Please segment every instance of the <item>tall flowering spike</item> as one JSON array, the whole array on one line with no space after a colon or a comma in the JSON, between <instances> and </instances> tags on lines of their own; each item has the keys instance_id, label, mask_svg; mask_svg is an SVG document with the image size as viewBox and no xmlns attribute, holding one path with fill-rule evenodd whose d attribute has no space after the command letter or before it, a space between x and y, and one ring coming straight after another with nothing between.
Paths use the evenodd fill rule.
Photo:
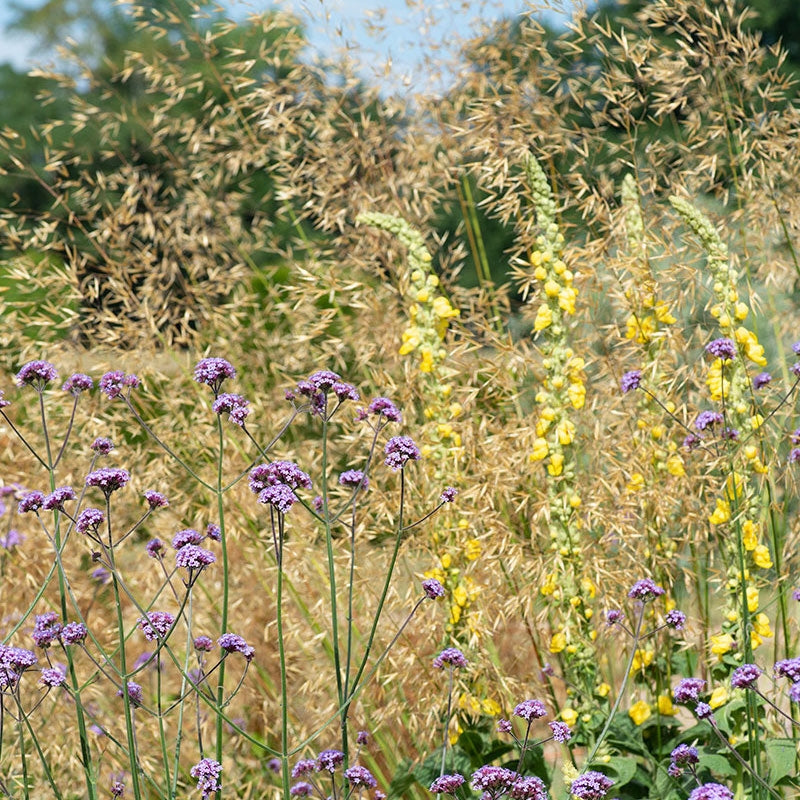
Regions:
<instances>
[{"instance_id":1,"label":"tall flowering spike","mask_svg":"<svg viewBox=\"0 0 800 800\"><path fill-rule=\"evenodd\" d=\"M48 362L40 360L36 360L27 363L21 368L17 374L15 379L18 386L31 386L39 391L43 390L48 384L58 379L58 372L54 365Z\"/></svg>"},{"instance_id":2,"label":"tall flowering spike","mask_svg":"<svg viewBox=\"0 0 800 800\"><path fill-rule=\"evenodd\" d=\"M204 384L209 386L216 395L218 393L222 383L227 379L232 379L236 377L236 372L234 368L226 359L217 357L211 357L200 360L194 368L194 379L199 383Z\"/></svg>"},{"instance_id":3,"label":"tall flowering spike","mask_svg":"<svg viewBox=\"0 0 800 800\"><path fill-rule=\"evenodd\" d=\"M82 392L91 390L94 385L93 381L90 376L82 373L74 373L68 377L62 386L62 390L75 396L79 396Z\"/></svg>"}]
</instances>

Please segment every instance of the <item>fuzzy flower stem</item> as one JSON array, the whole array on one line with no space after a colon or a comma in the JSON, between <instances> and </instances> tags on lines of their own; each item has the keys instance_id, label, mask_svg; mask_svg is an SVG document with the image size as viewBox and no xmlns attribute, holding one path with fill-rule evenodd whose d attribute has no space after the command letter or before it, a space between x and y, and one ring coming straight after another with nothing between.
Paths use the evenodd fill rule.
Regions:
<instances>
[{"instance_id":1,"label":"fuzzy flower stem","mask_svg":"<svg viewBox=\"0 0 800 800\"><path fill-rule=\"evenodd\" d=\"M224 634L228 629L229 579L228 562L222 484L224 451L224 439L221 416L217 415L218 437L218 460L217 483L216 488L220 534L223 592L221 614L221 633ZM222 745L223 741L222 730L223 719L218 715L216 722L216 761L222 763ZM223 660L219 670L217 686L217 705L221 707L224 699L224 683L225 665ZM220 788L217 792L217 800L221 800L222 792Z\"/></svg>"},{"instance_id":2,"label":"fuzzy flower stem","mask_svg":"<svg viewBox=\"0 0 800 800\"><path fill-rule=\"evenodd\" d=\"M528 721L523 742L521 744L520 753L520 757L516 768L516 772L519 773L522 766L528 745L530 731L533 720L532 716Z\"/></svg>"},{"instance_id":3,"label":"fuzzy flower stem","mask_svg":"<svg viewBox=\"0 0 800 800\"><path fill-rule=\"evenodd\" d=\"M44 468L48 469L47 463L42 459L8 417L4 411L0 410L0 414L4 419L11 429L25 446Z\"/></svg>"},{"instance_id":4,"label":"fuzzy flower stem","mask_svg":"<svg viewBox=\"0 0 800 800\"><path fill-rule=\"evenodd\" d=\"M614 704L602 730L585 762L584 768L588 768L607 734L624 694L628 679L631 673L633 662L637 649L645 614L646 604L642 602L642 605L635 628L635 632L627 665L621 686L616 698Z\"/></svg>"},{"instance_id":5,"label":"fuzzy flower stem","mask_svg":"<svg viewBox=\"0 0 800 800\"><path fill-rule=\"evenodd\" d=\"M73 428L79 397L79 395L75 395L67 430L63 441L53 465L53 470L57 467L64 453L70 437Z\"/></svg>"},{"instance_id":6,"label":"fuzzy flower stem","mask_svg":"<svg viewBox=\"0 0 800 800\"><path fill-rule=\"evenodd\" d=\"M135 744L127 670L125 647L125 631L119 589L119 584L113 550L110 496L106 496L106 515L109 551L112 569L112 580L117 618L117 622L119 641L120 674L122 678L122 694L125 718L132 786L135 800L141 800L142 796L139 778L138 758L135 749Z\"/></svg>"},{"instance_id":7,"label":"fuzzy flower stem","mask_svg":"<svg viewBox=\"0 0 800 800\"><path fill-rule=\"evenodd\" d=\"M440 772L440 778L444 775L446 763L447 747L449 735L449 724L452 712L452 703L453 681L454 665L450 664L449 668L448 691L448 698L447 709L444 727L443 738L442 756Z\"/></svg>"},{"instance_id":8,"label":"fuzzy flower stem","mask_svg":"<svg viewBox=\"0 0 800 800\"><path fill-rule=\"evenodd\" d=\"M440 502L434 509L424 516L415 522L406 526L404 526L403 531L409 530L417 526L433 516L441 507L445 505L445 502Z\"/></svg>"},{"instance_id":9,"label":"fuzzy flower stem","mask_svg":"<svg viewBox=\"0 0 800 800\"><path fill-rule=\"evenodd\" d=\"M148 508L144 515L118 540L116 544L119 545L135 532L148 518L152 514L153 510L152 508Z\"/></svg>"},{"instance_id":10,"label":"fuzzy flower stem","mask_svg":"<svg viewBox=\"0 0 800 800\"><path fill-rule=\"evenodd\" d=\"M123 394L121 397L137 421L153 440L169 455L178 463L196 480L206 488L213 492L217 490L215 488L197 475L183 460L162 441L158 437L142 418L132 404L128 396Z\"/></svg>"},{"instance_id":11,"label":"fuzzy flower stem","mask_svg":"<svg viewBox=\"0 0 800 800\"><path fill-rule=\"evenodd\" d=\"M800 727L800 723L791 716L787 714L773 702L766 697L755 685L752 689L758 695L770 706L794 726Z\"/></svg>"}]
</instances>

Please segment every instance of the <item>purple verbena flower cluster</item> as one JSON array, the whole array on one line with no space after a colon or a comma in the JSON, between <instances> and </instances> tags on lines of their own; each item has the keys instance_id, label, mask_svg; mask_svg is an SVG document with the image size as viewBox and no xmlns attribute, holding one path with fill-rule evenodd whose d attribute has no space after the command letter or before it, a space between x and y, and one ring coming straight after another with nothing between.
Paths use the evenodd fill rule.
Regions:
<instances>
[{"instance_id":1,"label":"purple verbena flower cluster","mask_svg":"<svg viewBox=\"0 0 800 800\"><path fill-rule=\"evenodd\" d=\"M134 374L127 374L122 371L117 370L105 373L101 378L99 383L100 389L109 399L114 399L122 395L125 388L132 389L141 386L141 380Z\"/></svg>"},{"instance_id":2,"label":"purple verbena flower cluster","mask_svg":"<svg viewBox=\"0 0 800 800\"><path fill-rule=\"evenodd\" d=\"M190 769L190 776L197 779L197 789L201 792L202 798L207 799L220 788L219 780L222 770L222 766L218 761L208 758L203 758Z\"/></svg>"},{"instance_id":3,"label":"purple verbena flower cluster","mask_svg":"<svg viewBox=\"0 0 800 800\"><path fill-rule=\"evenodd\" d=\"M665 590L660 586L656 584L649 578L639 580L635 583L628 593L629 598L639 600L643 602L647 602L665 594Z\"/></svg>"},{"instance_id":4,"label":"purple verbena flower cluster","mask_svg":"<svg viewBox=\"0 0 800 800\"><path fill-rule=\"evenodd\" d=\"M467 667L468 662L462 651L457 648L450 647L443 650L433 661L433 667L437 669L443 669L446 665L455 668Z\"/></svg>"},{"instance_id":5,"label":"purple verbena flower cluster","mask_svg":"<svg viewBox=\"0 0 800 800\"><path fill-rule=\"evenodd\" d=\"M420 450L411 438L406 436L400 436L389 439L384 450L386 455L385 464L394 471L402 470L409 460L419 460L421 456Z\"/></svg>"}]
</instances>

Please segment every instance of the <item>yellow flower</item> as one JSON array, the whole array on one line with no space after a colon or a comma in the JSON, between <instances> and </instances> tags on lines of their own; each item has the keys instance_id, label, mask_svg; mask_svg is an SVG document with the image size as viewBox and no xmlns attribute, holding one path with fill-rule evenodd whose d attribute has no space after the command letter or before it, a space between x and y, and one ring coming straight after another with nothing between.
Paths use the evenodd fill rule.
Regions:
<instances>
[{"instance_id":1,"label":"yellow flower","mask_svg":"<svg viewBox=\"0 0 800 800\"><path fill-rule=\"evenodd\" d=\"M448 553L444 553L440 558L440 562L442 567L446 570L450 568L452 561L452 556Z\"/></svg>"},{"instance_id":2,"label":"yellow flower","mask_svg":"<svg viewBox=\"0 0 800 800\"><path fill-rule=\"evenodd\" d=\"M567 393L571 403L576 410L580 409L584 406L586 391L584 385L581 383L575 382L570 385L567 390Z\"/></svg>"},{"instance_id":3,"label":"yellow flower","mask_svg":"<svg viewBox=\"0 0 800 800\"><path fill-rule=\"evenodd\" d=\"M418 328L414 327L410 327L403 332L402 337L402 341L403 343L399 351L399 355L405 355L413 351L421 342L421 336Z\"/></svg>"},{"instance_id":4,"label":"yellow flower","mask_svg":"<svg viewBox=\"0 0 800 800\"><path fill-rule=\"evenodd\" d=\"M640 473L632 473L631 479L627 486L628 491L634 492L638 491L643 488L644 484L644 476Z\"/></svg>"},{"instance_id":5,"label":"yellow flower","mask_svg":"<svg viewBox=\"0 0 800 800\"><path fill-rule=\"evenodd\" d=\"M749 310L747 306L741 302L737 302L735 308L735 316L737 320L742 321L748 316Z\"/></svg>"},{"instance_id":6,"label":"yellow flower","mask_svg":"<svg viewBox=\"0 0 800 800\"><path fill-rule=\"evenodd\" d=\"M718 525L727 522L730 518L730 506L728 502L720 498L716 498L716 508L709 518L709 522L713 525Z\"/></svg>"},{"instance_id":7,"label":"yellow flower","mask_svg":"<svg viewBox=\"0 0 800 800\"><path fill-rule=\"evenodd\" d=\"M654 652L650 650L643 650L637 649L634 654L631 669L631 673L637 672L643 668L648 666L652 663Z\"/></svg>"},{"instance_id":8,"label":"yellow flower","mask_svg":"<svg viewBox=\"0 0 800 800\"><path fill-rule=\"evenodd\" d=\"M577 722L578 716L577 712L573 708L568 707L561 710L561 714L560 715L562 719L567 725L572 726Z\"/></svg>"},{"instance_id":9,"label":"yellow flower","mask_svg":"<svg viewBox=\"0 0 800 800\"><path fill-rule=\"evenodd\" d=\"M755 547L753 551L753 559L756 565L764 569L772 567L773 563L771 559L768 547L762 544Z\"/></svg>"},{"instance_id":10,"label":"yellow flower","mask_svg":"<svg viewBox=\"0 0 800 800\"><path fill-rule=\"evenodd\" d=\"M453 625L457 624L460 619L461 615L461 608L458 604L453 604L450 608L450 624Z\"/></svg>"},{"instance_id":11,"label":"yellow flower","mask_svg":"<svg viewBox=\"0 0 800 800\"><path fill-rule=\"evenodd\" d=\"M462 414L463 410L463 406L459 403L456 402L449 405L448 410L452 418L456 418Z\"/></svg>"},{"instance_id":12,"label":"yellow flower","mask_svg":"<svg viewBox=\"0 0 800 800\"><path fill-rule=\"evenodd\" d=\"M570 314L575 314L575 301L577 294L576 290L571 287L566 287L559 292L559 307L567 313Z\"/></svg>"},{"instance_id":13,"label":"yellow flower","mask_svg":"<svg viewBox=\"0 0 800 800\"><path fill-rule=\"evenodd\" d=\"M547 305L540 305L537 311L537 314L534 323L534 330L538 332L545 329L552 323L552 313L550 309Z\"/></svg>"},{"instance_id":14,"label":"yellow flower","mask_svg":"<svg viewBox=\"0 0 800 800\"><path fill-rule=\"evenodd\" d=\"M743 542L744 546L747 551L752 551L758 546L758 532L756 527L753 522L749 520L745 520L742 525L743 537Z\"/></svg>"},{"instance_id":15,"label":"yellow flower","mask_svg":"<svg viewBox=\"0 0 800 800\"><path fill-rule=\"evenodd\" d=\"M553 453L550 459L550 463L548 466L548 471L551 476L555 477L559 476L562 472L564 457L561 453Z\"/></svg>"},{"instance_id":16,"label":"yellow flower","mask_svg":"<svg viewBox=\"0 0 800 800\"><path fill-rule=\"evenodd\" d=\"M734 638L729 634L724 633L711 636L711 652L717 655L722 655L728 652L734 646Z\"/></svg>"},{"instance_id":17,"label":"yellow flower","mask_svg":"<svg viewBox=\"0 0 800 800\"><path fill-rule=\"evenodd\" d=\"M446 574L439 567L429 570L424 573L425 578L438 580L443 585L446 580Z\"/></svg>"},{"instance_id":18,"label":"yellow flower","mask_svg":"<svg viewBox=\"0 0 800 800\"><path fill-rule=\"evenodd\" d=\"M435 314L442 319L446 319L460 316L460 312L458 309L454 309L446 298L442 296L437 296L433 302L433 309Z\"/></svg>"},{"instance_id":19,"label":"yellow flower","mask_svg":"<svg viewBox=\"0 0 800 800\"><path fill-rule=\"evenodd\" d=\"M709 704L714 710L728 701L729 697L728 689L724 686L719 686L713 691L709 700Z\"/></svg>"},{"instance_id":20,"label":"yellow flower","mask_svg":"<svg viewBox=\"0 0 800 800\"><path fill-rule=\"evenodd\" d=\"M662 301L656 304L655 309L656 319L663 324L672 324L676 322L676 318L671 314L669 308L666 303Z\"/></svg>"},{"instance_id":21,"label":"yellow flower","mask_svg":"<svg viewBox=\"0 0 800 800\"><path fill-rule=\"evenodd\" d=\"M755 649L761 645L763 641L760 635L753 629L750 633L751 633L751 648Z\"/></svg>"},{"instance_id":22,"label":"yellow flower","mask_svg":"<svg viewBox=\"0 0 800 800\"><path fill-rule=\"evenodd\" d=\"M570 506L574 509L579 508L582 502L580 496L576 494L570 495L569 502Z\"/></svg>"},{"instance_id":23,"label":"yellow flower","mask_svg":"<svg viewBox=\"0 0 800 800\"><path fill-rule=\"evenodd\" d=\"M544 582L539 590L543 596L548 596L554 593L555 589L557 588L556 577L556 573L549 573L545 578Z\"/></svg>"},{"instance_id":24,"label":"yellow flower","mask_svg":"<svg viewBox=\"0 0 800 800\"><path fill-rule=\"evenodd\" d=\"M479 540L475 539L471 539L464 545L464 553L468 560L472 561L477 559L481 555L482 546Z\"/></svg>"},{"instance_id":25,"label":"yellow flower","mask_svg":"<svg viewBox=\"0 0 800 800\"><path fill-rule=\"evenodd\" d=\"M629 715L636 725L640 725L650 717L652 712L650 706L647 702L640 700L629 709Z\"/></svg>"},{"instance_id":26,"label":"yellow flower","mask_svg":"<svg viewBox=\"0 0 800 800\"><path fill-rule=\"evenodd\" d=\"M663 694L658 697L657 705L659 714L666 716L672 716L676 714L671 697L667 694Z\"/></svg>"},{"instance_id":27,"label":"yellow flower","mask_svg":"<svg viewBox=\"0 0 800 800\"><path fill-rule=\"evenodd\" d=\"M581 580L581 587L584 593L588 595L590 599L594 598L596 594L596 588L594 584L590 578L584 576Z\"/></svg>"},{"instance_id":28,"label":"yellow flower","mask_svg":"<svg viewBox=\"0 0 800 800\"><path fill-rule=\"evenodd\" d=\"M548 274L546 269L541 266L537 266L534 271L534 275L538 280L542 281L546 280Z\"/></svg>"},{"instance_id":29,"label":"yellow flower","mask_svg":"<svg viewBox=\"0 0 800 800\"><path fill-rule=\"evenodd\" d=\"M548 297L557 297L561 288L557 282L551 279L546 281L543 288Z\"/></svg>"},{"instance_id":30,"label":"yellow flower","mask_svg":"<svg viewBox=\"0 0 800 800\"><path fill-rule=\"evenodd\" d=\"M485 714L492 716L498 716L502 710L500 705L494 699L488 698L484 698L481 704L483 710Z\"/></svg>"},{"instance_id":31,"label":"yellow flower","mask_svg":"<svg viewBox=\"0 0 800 800\"><path fill-rule=\"evenodd\" d=\"M468 598L466 589L463 585L459 585L453 592L453 599L455 600L456 604L463 608L467 603Z\"/></svg>"},{"instance_id":32,"label":"yellow flower","mask_svg":"<svg viewBox=\"0 0 800 800\"><path fill-rule=\"evenodd\" d=\"M596 692L599 696L604 697L608 696L611 686L607 683L603 682L596 687Z\"/></svg>"},{"instance_id":33,"label":"yellow flower","mask_svg":"<svg viewBox=\"0 0 800 800\"><path fill-rule=\"evenodd\" d=\"M757 611L759 604L759 590L755 587L751 586L747 588L746 593L748 610L751 614Z\"/></svg>"},{"instance_id":34,"label":"yellow flower","mask_svg":"<svg viewBox=\"0 0 800 800\"><path fill-rule=\"evenodd\" d=\"M540 461L547 457L549 453L549 449L547 441L541 437L534 440L533 449L529 457L530 461Z\"/></svg>"},{"instance_id":35,"label":"yellow flower","mask_svg":"<svg viewBox=\"0 0 800 800\"><path fill-rule=\"evenodd\" d=\"M771 638L773 635L768 617L763 612L757 614L753 620L753 626L755 631L761 636L765 638Z\"/></svg>"},{"instance_id":36,"label":"yellow flower","mask_svg":"<svg viewBox=\"0 0 800 800\"><path fill-rule=\"evenodd\" d=\"M566 646L566 635L562 632L557 632L552 637L549 648L550 652L554 653L558 653L564 650Z\"/></svg>"},{"instance_id":37,"label":"yellow flower","mask_svg":"<svg viewBox=\"0 0 800 800\"><path fill-rule=\"evenodd\" d=\"M678 454L673 454L666 460L666 466L669 473L674 476L681 477L686 475L682 458Z\"/></svg>"},{"instance_id":38,"label":"yellow flower","mask_svg":"<svg viewBox=\"0 0 800 800\"><path fill-rule=\"evenodd\" d=\"M575 427L573 423L568 420L562 420L555 429L558 436L559 442L563 445L568 445L573 441L574 437Z\"/></svg>"},{"instance_id":39,"label":"yellow flower","mask_svg":"<svg viewBox=\"0 0 800 800\"><path fill-rule=\"evenodd\" d=\"M426 349L422 351L422 354L419 368L421 373L428 373L432 372L433 368L433 358L430 349Z\"/></svg>"}]
</instances>

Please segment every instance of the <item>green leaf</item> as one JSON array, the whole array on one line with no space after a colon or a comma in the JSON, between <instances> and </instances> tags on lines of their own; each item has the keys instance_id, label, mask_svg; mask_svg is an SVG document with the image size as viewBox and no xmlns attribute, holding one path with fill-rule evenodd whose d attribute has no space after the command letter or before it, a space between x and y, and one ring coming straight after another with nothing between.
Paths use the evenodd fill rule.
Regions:
<instances>
[{"instance_id":1,"label":"green leaf","mask_svg":"<svg viewBox=\"0 0 800 800\"><path fill-rule=\"evenodd\" d=\"M606 766L612 774L611 776L615 782L615 789L618 789L631 781L636 773L637 767L637 763L635 759L626 757L614 756L607 762Z\"/></svg>"},{"instance_id":2,"label":"green leaf","mask_svg":"<svg viewBox=\"0 0 800 800\"><path fill-rule=\"evenodd\" d=\"M770 771L769 775L772 785L776 784L781 780L795 771L796 755L795 742L791 739L781 738L771 739L766 741L765 746Z\"/></svg>"},{"instance_id":3,"label":"green leaf","mask_svg":"<svg viewBox=\"0 0 800 800\"><path fill-rule=\"evenodd\" d=\"M737 770L736 766L724 755L711 751L704 747L698 747L699 764L700 768L704 768L718 776L728 777L736 774Z\"/></svg>"},{"instance_id":4,"label":"green leaf","mask_svg":"<svg viewBox=\"0 0 800 800\"><path fill-rule=\"evenodd\" d=\"M411 759L404 759L398 766L389 786L387 792L388 799L403 797L406 793L416 781Z\"/></svg>"}]
</instances>

